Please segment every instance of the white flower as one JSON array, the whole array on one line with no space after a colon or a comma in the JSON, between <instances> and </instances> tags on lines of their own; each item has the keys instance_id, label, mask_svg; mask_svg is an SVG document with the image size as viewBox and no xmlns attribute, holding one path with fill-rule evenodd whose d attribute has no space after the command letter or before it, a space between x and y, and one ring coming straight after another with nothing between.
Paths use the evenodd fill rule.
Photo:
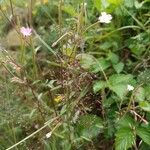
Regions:
<instances>
[{"instance_id":1,"label":"white flower","mask_svg":"<svg viewBox=\"0 0 150 150\"><path fill-rule=\"evenodd\" d=\"M131 85L127 85L127 90L130 91L134 90L134 87Z\"/></svg>"},{"instance_id":2,"label":"white flower","mask_svg":"<svg viewBox=\"0 0 150 150\"><path fill-rule=\"evenodd\" d=\"M46 134L46 137L47 139L51 137L52 133L53 132L50 132Z\"/></svg>"},{"instance_id":3,"label":"white flower","mask_svg":"<svg viewBox=\"0 0 150 150\"><path fill-rule=\"evenodd\" d=\"M100 17L97 19L102 23L110 23L111 22L112 16L111 15L106 13L107 12L102 12Z\"/></svg>"},{"instance_id":4,"label":"white flower","mask_svg":"<svg viewBox=\"0 0 150 150\"><path fill-rule=\"evenodd\" d=\"M83 3L83 4L86 8L87 4L87 3Z\"/></svg>"}]
</instances>

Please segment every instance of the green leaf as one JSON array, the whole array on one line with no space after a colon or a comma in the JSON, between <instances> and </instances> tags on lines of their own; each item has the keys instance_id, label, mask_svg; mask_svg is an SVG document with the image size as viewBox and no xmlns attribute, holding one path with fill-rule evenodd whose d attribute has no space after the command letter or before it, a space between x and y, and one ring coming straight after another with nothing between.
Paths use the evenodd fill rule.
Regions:
<instances>
[{"instance_id":1,"label":"green leaf","mask_svg":"<svg viewBox=\"0 0 150 150\"><path fill-rule=\"evenodd\" d=\"M92 55L86 54L82 53L84 54L79 54L76 56L76 60L77 58L80 62L81 66L85 69L91 69L93 65L94 67L95 63L95 59Z\"/></svg>"},{"instance_id":2,"label":"green leaf","mask_svg":"<svg viewBox=\"0 0 150 150\"><path fill-rule=\"evenodd\" d=\"M133 76L131 75L117 74L113 74L115 75L110 76L109 80L110 86L109 84L109 88L113 91L122 99L123 99L127 92L127 85L133 80Z\"/></svg>"},{"instance_id":3,"label":"green leaf","mask_svg":"<svg viewBox=\"0 0 150 150\"><path fill-rule=\"evenodd\" d=\"M130 129L132 128L126 127L125 128L121 128L117 131L116 135L115 144L115 150L127 150L128 148L132 148L132 146L135 142L135 138L136 138L132 130Z\"/></svg>"},{"instance_id":4,"label":"green leaf","mask_svg":"<svg viewBox=\"0 0 150 150\"><path fill-rule=\"evenodd\" d=\"M77 17L77 14L74 8L75 7L70 6L72 5L66 5L68 6L64 6L63 9L64 11L70 15L75 17L76 15Z\"/></svg>"},{"instance_id":5,"label":"green leaf","mask_svg":"<svg viewBox=\"0 0 150 150\"><path fill-rule=\"evenodd\" d=\"M127 85L121 84L115 84L117 85L110 86L110 89L114 92L115 92L122 100L127 93Z\"/></svg>"},{"instance_id":6,"label":"green leaf","mask_svg":"<svg viewBox=\"0 0 150 150\"><path fill-rule=\"evenodd\" d=\"M139 74L138 79L139 83L143 84L143 83L147 85L149 85L150 83L150 69L148 69L144 71Z\"/></svg>"},{"instance_id":7,"label":"green leaf","mask_svg":"<svg viewBox=\"0 0 150 150\"><path fill-rule=\"evenodd\" d=\"M129 74L128 75L122 74L112 74L114 75L110 76L109 80L110 84L114 85L122 83L127 84L133 80L133 76Z\"/></svg>"},{"instance_id":8,"label":"green leaf","mask_svg":"<svg viewBox=\"0 0 150 150\"><path fill-rule=\"evenodd\" d=\"M102 102L103 107L107 109L108 108L117 101L114 101L116 100L110 97L108 98L106 98L103 102L103 104Z\"/></svg>"},{"instance_id":9,"label":"green leaf","mask_svg":"<svg viewBox=\"0 0 150 150\"><path fill-rule=\"evenodd\" d=\"M140 127L138 128L137 129L137 134L143 141L149 145L150 145L150 130L149 130L145 127Z\"/></svg>"},{"instance_id":10,"label":"green leaf","mask_svg":"<svg viewBox=\"0 0 150 150\"><path fill-rule=\"evenodd\" d=\"M143 45L139 43L140 44L135 44L133 43L129 45L130 50L131 48L132 53L133 53L139 56L143 53L144 49L143 50Z\"/></svg>"},{"instance_id":11,"label":"green leaf","mask_svg":"<svg viewBox=\"0 0 150 150\"><path fill-rule=\"evenodd\" d=\"M81 116L77 124L77 131L81 137L85 139L89 139L90 140L92 138L97 136L102 130L103 126L103 122L101 118L97 116L89 114L83 116Z\"/></svg>"},{"instance_id":12,"label":"green leaf","mask_svg":"<svg viewBox=\"0 0 150 150\"><path fill-rule=\"evenodd\" d=\"M139 102L142 101L146 100L145 99L145 91L143 87L139 87L135 92L135 100Z\"/></svg>"},{"instance_id":13,"label":"green leaf","mask_svg":"<svg viewBox=\"0 0 150 150\"><path fill-rule=\"evenodd\" d=\"M125 6L130 7L130 8L134 6L134 0L124 0Z\"/></svg>"},{"instance_id":14,"label":"green leaf","mask_svg":"<svg viewBox=\"0 0 150 150\"><path fill-rule=\"evenodd\" d=\"M101 0L94 0L94 6L100 13L101 9Z\"/></svg>"},{"instance_id":15,"label":"green leaf","mask_svg":"<svg viewBox=\"0 0 150 150\"><path fill-rule=\"evenodd\" d=\"M112 62L112 64L117 64L119 60L119 56L114 53L110 52L109 54L108 52L108 58L106 58Z\"/></svg>"},{"instance_id":16,"label":"green leaf","mask_svg":"<svg viewBox=\"0 0 150 150\"><path fill-rule=\"evenodd\" d=\"M150 103L146 101L143 101L139 103L139 106L145 111L146 111L150 112Z\"/></svg>"},{"instance_id":17,"label":"green leaf","mask_svg":"<svg viewBox=\"0 0 150 150\"><path fill-rule=\"evenodd\" d=\"M94 93L96 93L107 86L107 83L104 81L96 81L94 85L93 84L93 89Z\"/></svg>"},{"instance_id":18,"label":"green leaf","mask_svg":"<svg viewBox=\"0 0 150 150\"><path fill-rule=\"evenodd\" d=\"M123 118L122 116L118 122L119 128L129 127L134 126L135 126L135 122L133 118L128 114L124 115Z\"/></svg>"},{"instance_id":19,"label":"green leaf","mask_svg":"<svg viewBox=\"0 0 150 150\"><path fill-rule=\"evenodd\" d=\"M138 150L150 150L150 146L144 142L142 142L140 146L140 149Z\"/></svg>"},{"instance_id":20,"label":"green leaf","mask_svg":"<svg viewBox=\"0 0 150 150\"><path fill-rule=\"evenodd\" d=\"M122 72L124 67L124 63L120 62L117 64L113 65L113 67L117 73L118 73Z\"/></svg>"},{"instance_id":21,"label":"green leaf","mask_svg":"<svg viewBox=\"0 0 150 150\"><path fill-rule=\"evenodd\" d=\"M110 62L103 58L99 58L101 59L97 59L95 63L92 67L91 69L93 73L97 73L103 70L105 70L111 66Z\"/></svg>"},{"instance_id":22,"label":"green leaf","mask_svg":"<svg viewBox=\"0 0 150 150\"><path fill-rule=\"evenodd\" d=\"M110 63L105 59L99 59L98 62L99 60L99 64L102 68L102 70L104 70L108 68L109 66L110 68Z\"/></svg>"},{"instance_id":23,"label":"green leaf","mask_svg":"<svg viewBox=\"0 0 150 150\"><path fill-rule=\"evenodd\" d=\"M124 1L122 0L108 0L108 1L110 4L119 5Z\"/></svg>"}]
</instances>

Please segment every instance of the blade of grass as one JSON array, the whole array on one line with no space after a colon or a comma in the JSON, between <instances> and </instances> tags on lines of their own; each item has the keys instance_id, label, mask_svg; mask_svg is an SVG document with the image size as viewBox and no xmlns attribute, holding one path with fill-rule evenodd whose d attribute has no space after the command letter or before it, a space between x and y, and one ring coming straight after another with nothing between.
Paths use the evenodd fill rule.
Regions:
<instances>
[{"instance_id":1,"label":"blade of grass","mask_svg":"<svg viewBox=\"0 0 150 150\"><path fill-rule=\"evenodd\" d=\"M135 21L142 29L146 31L146 29L142 23L134 16L124 7L123 8Z\"/></svg>"},{"instance_id":2,"label":"blade of grass","mask_svg":"<svg viewBox=\"0 0 150 150\"><path fill-rule=\"evenodd\" d=\"M104 35L100 36L94 36L95 40L96 38L95 42L108 37L114 33L118 31L120 31L126 29L131 29L129 28L134 29L143 29L141 27L137 26L126 26L119 28L108 33ZM92 38L91 37L93 38L93 36L87 38L88 40Z\"/></svg>"},{"instance_id":3,"label":"blade of grass","mask_svg":"<svg viewBox=\"0 0 150 150\"><path fill-rule=\"evenodd\" d=\"M49 51L50 52L56 56L56 53L45 41L37 34L35 30L34 29L34 33L38 39Z\"/></svg>"}]
</instances>

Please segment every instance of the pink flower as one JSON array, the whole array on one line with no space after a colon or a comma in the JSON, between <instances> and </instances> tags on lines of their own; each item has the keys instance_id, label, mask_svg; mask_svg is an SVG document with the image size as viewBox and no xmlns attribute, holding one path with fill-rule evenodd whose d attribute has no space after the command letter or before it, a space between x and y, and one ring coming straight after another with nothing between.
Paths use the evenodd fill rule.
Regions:
<instances>
[{"instance_id":1,"label":"pink flower","mask_svg":"<svg viewBox=\"0 0 150 150\"><path fill-rule=\"evenodd\" d=\"M26 37L30 36L32 33L32 29L28 27L27 28L23 27L21 27L20 30L21 33Z\"/></svg>"}]
</instances>

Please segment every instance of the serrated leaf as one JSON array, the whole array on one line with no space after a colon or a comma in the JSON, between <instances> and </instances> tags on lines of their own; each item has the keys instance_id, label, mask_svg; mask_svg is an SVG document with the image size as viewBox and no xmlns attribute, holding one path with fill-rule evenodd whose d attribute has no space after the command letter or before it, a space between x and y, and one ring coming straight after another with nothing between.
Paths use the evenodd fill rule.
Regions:
<instances>
[{"instance_id":1,"label":"serrated leaf","mask_svg":"<svg viewBox=\"0 0 150 150\"><path fill-rule=\"evenodd\" d=\"M86 54L82 53L84 54L79 54L76 56L76 60L77 58L80 62L81 66L85 69L91 69L91 68L95 63L95 59L92 55Z\"/></svg>"},{"instance_id":2,"label":"serrated leaf","mask_svg":"<svg viewBox=\"0 0 150 150\"><path fill-rule=\"evenodd\" d=\"M143 101L139 103L139 106L145 111L146 111L150 112L150 103L146 101Z\"/></svg>"},{"instance_id":3,"label":"serrated leaf","mask_svg":"<svg viewBox=\"0 0 150 150\"><path fill-rule=\"evenodd\" d=\"M131 75L117 74L112 75L109 79L109 84L110 82L109 88L113 91L114 91L122 100L125 95L126 95L127 91L127 87L128 83L132 81L133 80L133 76Z\"/></svg>"},{"instance_id":4,"label":"serrated leaf","mask_svg":"<svg viewBox=\"0 0 150 150\"><path fill-rule=\"evenodd\" d=\"M145 91L143 87L139 87L135 92L135 100L139 102L142 101L146 100L145 99Z\"/></svg>"},{"instance_id":5,"label":"serrated leaf","mask_svg":"<svg viewBox=\"0 0 150 150\"><path fill-rule=\"evenodd\" d=\"M97 73L103 70L105 70L111 66L110 62L103 58L99 58L101 59L97 59L96 63L92 66L91 70L93 71L91 72Z\"/></svg>"},{"instance_id":6,"label":"serrated leaf","mask_svg":"<svg viewBox=\"0 0 150 150\"><path fill-rule=\"evenodd\" d=\"M96 81L94 85L93 84L93 89L94 93L96 93L107 86L107 83L104 81Z\"/></svg>"},{"instance_id":7,"label":"serrated leaf","mask_svg":"<svg viewBox=\"0 0 150 150\"><path fill-rule=\"evenodd\" d=\"M108 58L106 58L112 62L112 64L117 64L119 60L119 56L114 53L110 52L108 54Z\"/></svg>"},{"instance_id":8,"label":"serrated leaf","mask_svg":"<svg viewBox=\"0 0 150 150\"><path fill-rule=\"evenodd\" d=\"M135 142L135 138L136 138L132 130L130 129L132 128L126 127L125 128L121 128L117 131L116 135L115 144L115 150L127 150L127 149L132 147L132 146Z\"/></svg>"},{"instance_id":9,"label":"serrated leaf","mask_svg":"<svg viewBox=\"0 0 150 150\"><path fill-rule=\"evenodd\" d=\"M127 92L127 85L121 84L115 84L117 85L110 86L110 89L114 92L122 99L123 99L124 95L125 96Z\"/></svg>"},{"instance_id":10,"label":"serrated leaf","mask_svg":"<svg viewBox=\"0 0 150 150\"><path fill-rule=\"evenodd\" d=\"M113 65L113 67L117 73L118 73L122 72L124 67L124 63L120 62L117 64Z\"/></svg>"},{"instance_id":11,"label":"serrated leaf","mask_svg":"<svg viewBox=\"0 0 150 150\"><path fill-rule=\"evenodd\" d=\"M114 85L122 83L127 84L133 80L133 76L129 74L128 75L122 74L112 74L114 75L110 76L109 80L110 84Z\"/></svg>"},{"instance_id":12,"label":"serrated leaf","mask_svg":"<svg viewBox=\"0 0 150 150\"><path fill-rule=\"evenodd\" d=\"M138 77L138 81L139 83L149 85L150 83L150 69L146 70L140 73L140 75Z\"/></svg>"},{"instance_id":13,"label":"serrated leaf","mask_svg":"<svg viewBox=\"0 0 150 150\"><path fill-rule=\"evenodd\" d=\"M149 145L150 145L150 130L146 129L148 128L143 127L139 127L138 129L137 127L137 134L143 141Z\"/></svg>"},{"instance_id":14,"label":"serrated leaf","mask_svg":"<svg viewBox=\"0 0 150 150\"><path fill-rule=\"evenodd\" d=\"M103 126L103 122L101 118L97 116L89 114L86 115L82 116L81 116L77 124L77 131L81 137L83 137L87 139L90 139L97 136L102 130Z\"/></svg>"},{"instance_id":15,"label":"serrated leaf","mask_svg":"<svg viewBox=\"0 0 150 150\"><path fill-rule=\"evenodd\" d=\"M144 49L142 44L135 44L133 43L129 45L130 50L131 48L132 53L133 53L139 56L143 53Z\"/></svg>"},{"instance_id":16,"label":"serrated leaf","mask_svg":"<svg viewBox=\"0 0 150 150\"><path fill-rule=\"evenodd\" d=\"M128 114L125 115L121 118L120 119L118 122L119 128L128 127L135 126L135 122L133 118Z\"/></svg>"},{"instance_id":17,"label":"serrated leaf","mask_svg":"<svg viewBox=\"0 0 150 150\"><path fill-rule=\"evenodd\" d=\"M114 99L110 97L106 99L105 99L102 104L103 104L104 109L105 108L109 108L112 104L116 102L115 99Z\"/></svg>"}]
</instances>

